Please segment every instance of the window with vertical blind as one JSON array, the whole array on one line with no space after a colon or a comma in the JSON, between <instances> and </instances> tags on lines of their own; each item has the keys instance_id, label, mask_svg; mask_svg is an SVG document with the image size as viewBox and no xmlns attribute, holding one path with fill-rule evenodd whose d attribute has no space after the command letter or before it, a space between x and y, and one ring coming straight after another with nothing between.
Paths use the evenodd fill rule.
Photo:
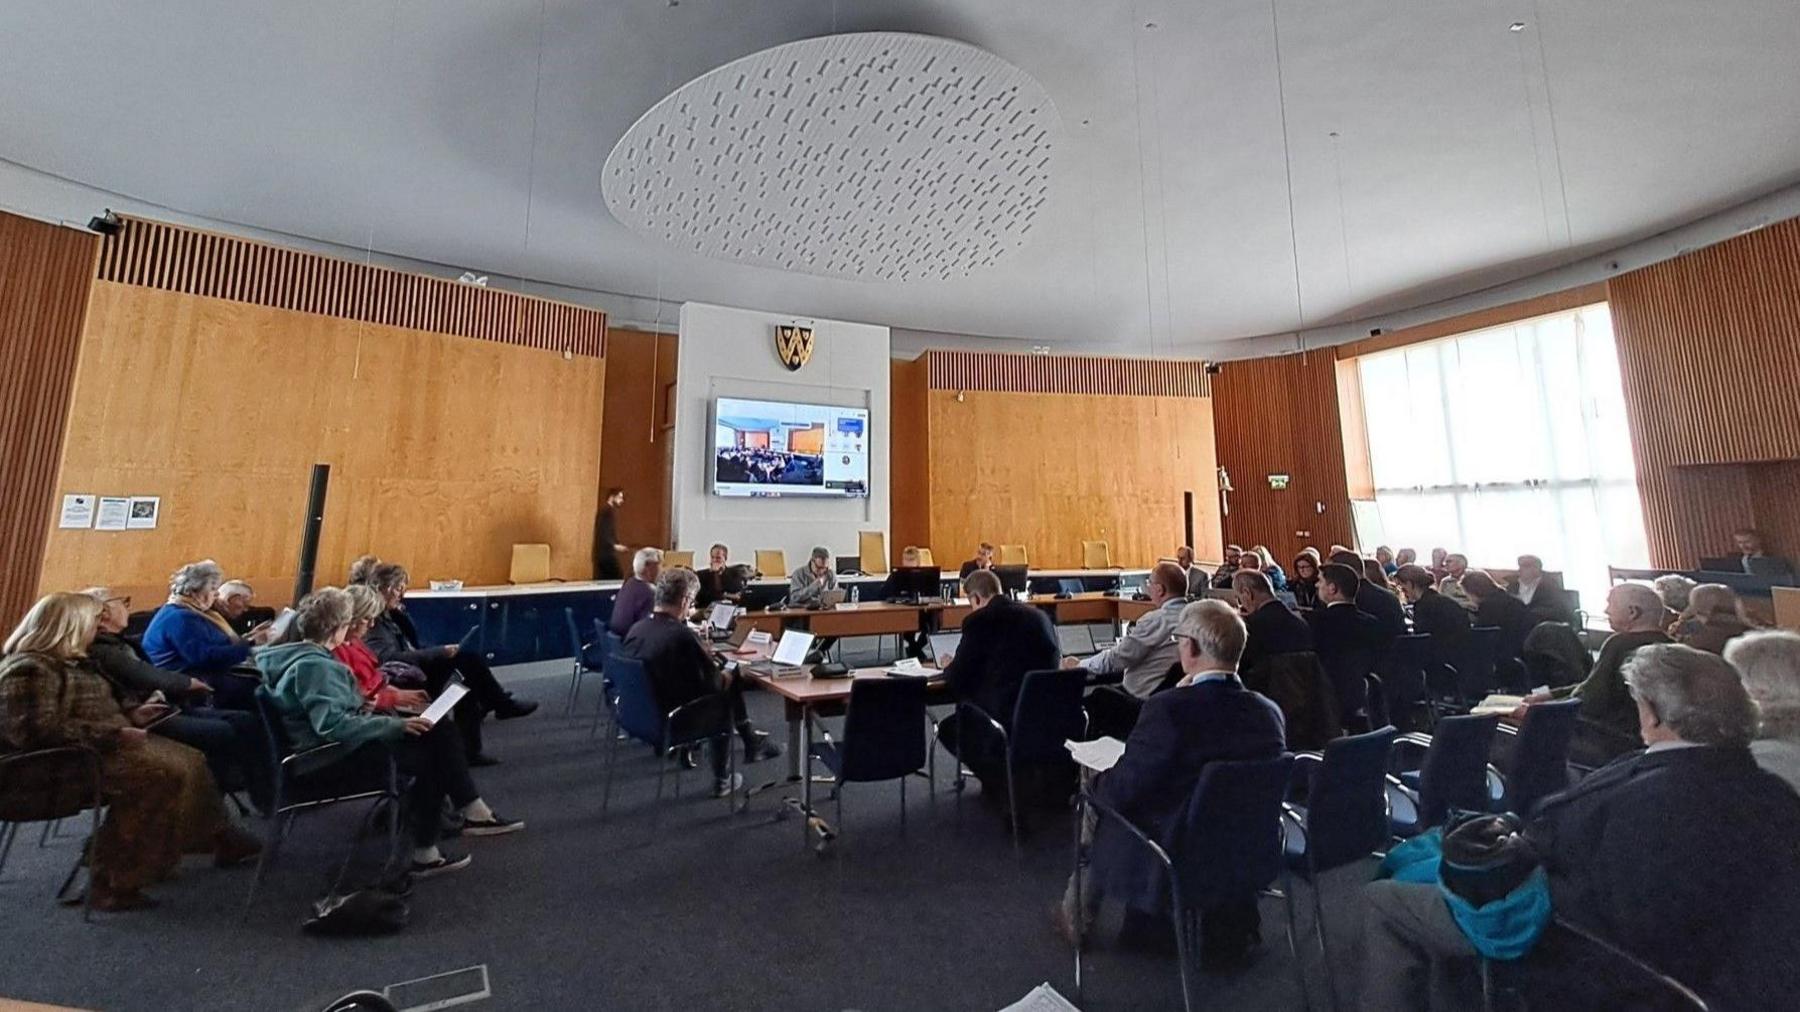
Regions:
<instances>
[{"instance_id":1,"label":"window with vertical blind","mask_svg":"<svg viewBox=\"0 0 1800 1012\"><path fill-rule=\"evenodd\" d=\"M1518 554L1537 554L1581 596L1584 609L1597 614L1607 587L1607 565L1647 566L1647 549L1610 314L1602 304L1358 357L1375 499L1357 510L1359 541L1415 548L1423 560L1433 546L1466 553L1473 566L1512 567Z\"/></svg>"}]
</instances>

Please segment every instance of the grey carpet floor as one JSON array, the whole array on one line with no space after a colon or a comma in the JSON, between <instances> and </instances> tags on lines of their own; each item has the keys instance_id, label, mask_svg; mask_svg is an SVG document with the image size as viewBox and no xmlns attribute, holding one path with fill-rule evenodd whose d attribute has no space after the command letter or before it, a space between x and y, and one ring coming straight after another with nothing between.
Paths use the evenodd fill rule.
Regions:
<instances>
[{"instance_id":1,"label":"grey carpet floor","mask_svg":"<svg viewBox=\"0 0 1800 1012\"><path fill-rule=\"evenodd\" d=\"M483 964L493 996L469 1009L582 1009L993 1010L1047 980L1086 1010L1181 1007L1174 957L1102 944L1084 956L1083 993L1076 999L1071 953L1050 927L1049 912L1070 872L1072 816L1045 817L1016 853L1003 823L974 792L959 799L948 790L949 762L941 754L935 799L918 780L909 791L907 832L901 833L897 785L854 785L847 790L842 835L823 856L805 848L798 819L783 817L782 790L756 798L748 813L735 815L707 795L704 776L688 773L681 800L666 798L653 820L656 765L645 749L622 747L610 814L602 818L603 750L587 733L598 681L591 678L576 720L562 716L567 666L551 663L502 671L507 684L546 703L539 715L490 727L489 742L504 765L476 772L484 794L501 813L528 821L524 834L454 843L475 855L470 869L416 885L409 928L389 938L327 939L301 934L298 924L343 852L358 815L343 808L302 817L249 918L239 919L251 874L191 859L178 880L155 888L159 909L81 921L78 910L56 906L50 895L76 855L84 829L72 822L40 849L37 827L23 827L0 883L0 997L109 1009L316 1009L338 994ZM1279 899L1263 902L1265 944L1259 961L1246 972L1198 977L1202 1008L1261 1010L1302 1009ZM1340 990L1350 995L1363 868L1328 877L1324 896ZM767 693L751 694L752 717L783 741L781 707ZM1317 951L1301 947L1317 1008L1325 999ZM785 758L748 768L754 783L785 772Z\"/></svg>"}]
</instances>

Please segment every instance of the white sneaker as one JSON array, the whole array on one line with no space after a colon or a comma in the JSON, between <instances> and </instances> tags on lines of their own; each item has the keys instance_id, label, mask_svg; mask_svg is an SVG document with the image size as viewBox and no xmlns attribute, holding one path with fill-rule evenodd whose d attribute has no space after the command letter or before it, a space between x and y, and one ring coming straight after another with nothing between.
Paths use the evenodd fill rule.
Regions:
<instances>
[{"instance_id":1,"label":"white sneaker","mask_svg":"<svg viewBox=\"0 0 1800 1012\"><path fill-rule=\"evenodd\" d=\"M713 794L714 798L725 798L735 793L744 784L744 777L742 773L734 773L729 777L716 780Z\"/></svg>"}]
</instances>

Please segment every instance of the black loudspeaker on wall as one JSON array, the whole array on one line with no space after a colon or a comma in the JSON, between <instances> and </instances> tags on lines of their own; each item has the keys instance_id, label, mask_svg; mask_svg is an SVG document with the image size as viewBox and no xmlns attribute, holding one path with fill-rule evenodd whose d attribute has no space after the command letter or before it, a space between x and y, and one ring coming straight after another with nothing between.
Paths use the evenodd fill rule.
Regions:
<instances>
[{"instance_id":1,"label":"black loudspeaker on wall","mask_svg":"<svg viewBox=\"0 0 1800 1012\"><path fill-rule=\"evenodd\" d=\"M326 464L313 464L301 549L293 597L295 603L311 591L313 587L319 539L326 499L330 467Z\"/></svg>"},{"instance_id":2,"label":"black loudspeaker on wall","mask_svg":"<svg viewBox=\"0 0 1800 1012\"><path fill-rule=\"evenodd\" d=\"M1194 516L1193 512L1194 494L1191 490L1184 492L1184 504L1183 508L1184 524L1184 537L1183 544L1190 546L1195 545Z\"/></svg>"}]
</instances>

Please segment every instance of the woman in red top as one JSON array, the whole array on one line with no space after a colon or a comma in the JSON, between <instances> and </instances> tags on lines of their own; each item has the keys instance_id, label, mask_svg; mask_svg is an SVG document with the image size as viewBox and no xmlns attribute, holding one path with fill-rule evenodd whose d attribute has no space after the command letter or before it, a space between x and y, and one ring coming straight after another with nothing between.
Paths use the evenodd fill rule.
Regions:
<instances>
[{"instance_id":1,"label":"woman in red top","mask_svg":"<svg viewBox=\"0 0 1800 1012\"><path fill-rule=\"evenodd\" d=\"M332 651L334 657L351 670L362 693L376 710L405 710L415 712L423 711L429 704L429 696L425 691L400 689L389 684L375 655L362 641L384 610L385 604L380 594L366 585L356 584L346 589L352 600L352 623L342 644Z\"/></svg>"}]
</instances>

